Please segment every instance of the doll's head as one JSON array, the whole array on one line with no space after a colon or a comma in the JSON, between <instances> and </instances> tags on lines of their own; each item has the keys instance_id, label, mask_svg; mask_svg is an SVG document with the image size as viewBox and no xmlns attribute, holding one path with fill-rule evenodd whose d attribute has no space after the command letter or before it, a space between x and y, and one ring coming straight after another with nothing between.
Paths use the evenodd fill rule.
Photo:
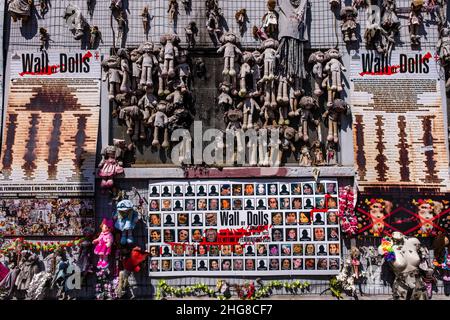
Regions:
<instances>
[{"instance_id":1,"label":"doll's head","mask_svg":"<svg viewBox=\"0 0 450 320\"><path fill-rule=\"evenodd\" d=\"M284 138L286 138L288 140L294 140L292 139L296 138L297 131L294 128L290 127L286 127L284 130Z\"/></svg>"},{"instance_id":2,"label":"doll's head","mask_svg":"<svg viewBox=\"0 0 450 320\"><path fill-rule=\"evenodd\" d=\"M301 108L307 110L311 110L317 107L317 100L310 96L303 96L300 100L299 104Z\"/></svg>"},{"instance_id":3,"label":"doll's head","mask_svg":"<svg viewBox=\"0 0 450 320\"><path fill-rule=\"evenodd\" d=\"M279 44L277 40L270 38L266 40L264 40L264 42L262 44L263 49L271 48L273 49L277 49Z\"/></svg>"},{"instance_id":4,"label":"doll's head","mask_svg":"<svg viewBox=\"0 0 450 320\"><path fill-rule=\"evenodd\" d=\"M237 44L238 40L237 37L234 33L230 32L227 32L223 35L222 35L220 39L221 43L225 44L226 43L230 43Z\"/></svg>"},{"instance_id":5,"label":"doll's head","mask_svg":"<svg viewBox=\"0 0 450 320\"><path fill-rule=\"evenodd\" d=\"M352 247L350 251L350 257L353 259L358 259L360 258L360 254L361 254L359 249L356 247Z\"/></svg>"},{"instance_id":6,"label":"doll's head","mask_svg":"<svg viewBox=\"0 0 450 320\"><path fill-rule=\"evenodd\" d=\"M102 220L101 227L102 232L109 232L113 231L114 227L113 225L113 221L111 219L107 219L105 218Z\"/></svg>"},{"instance_id":7,"label":"doll's head","mask_svg":"<svg viewBox=\"0 0 450 320\"><path fill-rule=\"evenodd\" d=\"M315 51L317 52L313 52L309 57L308 63L323 63L324 59L325 61L325 56L323 52L321 51Z\"/></svg>"},{"instance_id":8,"label":"doll's head","mask_svg":"<svg viewBox=\"0 0 450 320\"><path fill-rule=\"evenodd\" d=\"M338 49L330 48L325 54L325 60L338 59L342 56L341 55Z\"/></svg>"},{"instance_id":9,"label":"doll's head","mask_svg":"<svg viewBox=\"0 0 450 320\"><path fill-rule=\"evenodd\" d=\"M267 2L267 6L268 10L272 11L275 10L276 4L276 0L268 0Z\"/></svg>"}]
</instances>

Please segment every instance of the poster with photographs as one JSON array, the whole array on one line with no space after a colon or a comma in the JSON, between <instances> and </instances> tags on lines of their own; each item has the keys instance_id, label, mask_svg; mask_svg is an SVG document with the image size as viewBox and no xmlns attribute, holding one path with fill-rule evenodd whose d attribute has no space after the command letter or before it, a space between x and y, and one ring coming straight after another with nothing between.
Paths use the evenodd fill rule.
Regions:
<instances>
[{"instance_id":1,"label":"poster with photographs","mask_svg":"<svg viewBox=\"0 0 450 320\"><path fill-rule=\"evenodd\" d=\"M148 239L148 249L150 253L149 270L150 276L205 275L278 275L287 274L320 275L337 274L339 270L341 249L339 224L337 215L338 185L336 180L307 181L287 180L281 182L264 180L256 182L240 181L211 181L200 180L187 182L153 182L149 184Z\"/></svg>"},{"instance_id":2,"label":"poster with photographs","mask_svg":"<svg viewBox=\"0 0 450 320\"><path fill-rule=\"evenodd\" d=\"M95 232L94 209L94 200L90 198L61 198L59 199L6 199L0 200L0 234L7 236L82 236L86 234Z\"/></svg>"}]
</instances>

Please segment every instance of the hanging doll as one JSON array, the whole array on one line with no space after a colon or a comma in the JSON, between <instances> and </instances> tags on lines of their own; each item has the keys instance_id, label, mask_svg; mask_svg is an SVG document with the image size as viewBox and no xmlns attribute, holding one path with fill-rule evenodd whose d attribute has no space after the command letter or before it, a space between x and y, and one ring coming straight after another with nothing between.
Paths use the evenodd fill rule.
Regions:
<instances>
[{"instance_id":1,"label":"hanging doll","mask_svg":"<svg viewBox=\"0 0 450 320\"><path fill-rule=\"evenodd\" d=\"M169 0L169 4L167 13L168 13L170 23L174 23L176 21L179 14L179 6L177 0Z\"/></svg>"},{"instance_id":2,"label":"hanging doll","mask_svg":"<svg viewBox=\"0 0 450 320\"><path fill-rule=\"evenodd\" d=\"M323 149L321 141L317 140L315 141L314 141L312 145L313 163L314 166L320 166L325 164L325 158L323 153Z\"/></svg>"},{"instance_id":3,"label":"hanging doll","mask_svg":"<svg viewBox=\"0 0 450 320\"><path fill-rule=\"evenodd\" d=\"M264 82L271 81L275 78L276 56L277 58L276 50L278 47L278 41L271 39L266 39L262 44L261 49L263 52L258 60L258 61L263 61L263 66L264 74L261 80Z\"/></svg>"},{"instance_id":4,"label":"hanging doll","mask_svg":"<svg viewBox=\"0 0 450 320\"><path fill-rule=\"evenodd\" d=\"M248 83L249 78L253 78L252 75L252 66L254 62L254 57L252 53L247 51L245 51L242 56L243 61L241 66L240 68L239 81L239 85L240 89L238 93L240 97L242 97L246 96L247 92L247 88L253 85L253 83Z\"/></svg>"},{"instance_id":5,"label":"hanging doll","mask_svg":"<svg viewBox=\"0 0 450 320\"><path fill-rule=\"evenodd\" d=\"M178 74L179 80L181 84L187 88L189 84L191 76L191 72L190 67L188 61L188 54L186 50L184 50L180 52L180 53L176 60L177 60L177 65L175 68L176 74Z\"/></svg>"},{"instance_id":6,"label":"hanging doll","mask_svg":"<svg viewBox=\"0 0 450 320\"><path fill-rule=\"evenodd\" d=\"M254 115L256 115L256 110L260 112L260 108L258 104L254 99L252 94L247 94L244 98L244 100L240 102L237 106L237 110L238 109L242 110L243 114L243 124L242 128L243 130L250 129L254 128L256 125L256 123L254 123Z\"/></svg>"},{"instance_id":7,"label":"hanging doll","mask_svg":"<svg viewBox=\"0 0 450 320\"><path fill-rule=\"evenodd\" d=\"M277 100L279 108L279 122L277 122L281 125L289 125L288 114L289 114L291 110L290 109L291 104L289 103L290 101L288 93L288 90L289 86L287 77L279 75L278 80L278 85ZM293 94L292 93L292 97L295 98Z\"/></svg>"},{"instance_id":8,"label":"hanging doll","mask_svg":"<svg viewBox=\"0 0 450 320\"><path fill-rule=\"evenodd\" d=\"M219 85L220 94L217 99L218 101L218 105L221 109L222 110L226 111L232 107L233 105L233 100L230 94L231 87L229 83L225 82L224 82Z\"/></svg>"},{"instance_id":9,"label":"hanging doll","mask_svg":"<svg viewBox=\"0 0 450 320\"><path fill-rule=\"evenodd\" d=\"M236 71L234 65L236 58L242 54L241 50L237 46L237 39L236 35L230 32L228 32L222 36L220 40L223 45L217 50L218 54L224 52L224 68L222 74L224 75L228 75L233 78L236 76Z\"/></svg>"},{"instance_id":10,"label":"hanging doll","mask_svg":"<svg viewBox=\"0 0 450 320\"><path fill-rule=\"evenodd\" d=\"M387 54L390 55L391 52L395 43L395 35L399 32L400 26L400 22L398 17L396 13L396 4L395 0L384 0L382 5L383 11L381 21L381 31L387 42L386 46L385 44Z\"/></svg>"},{"instance_id":11,"label":"hanging doll","mask_svg":"<svg viewBox=\"0 0 450 320\"><path fill-rule=\"evenodd\" d=\"M221 16L219 8L215 8L211 9L207 9L207 18L206 27L210 37L215 47L218 45L220 41L219 41L221 33L222 33L220 21Z\"/></svg>"},{"instance_id":12,"label":"hanging doll","mask_svg":"<svg viewBox=\"0 0 450 320\"><path fill-rule=\"evenodd\" d=\"M33 1L29 0L8 0L8 11L10 14L14 22L17 22L18 20L22 20L23 24L27 22L31 15L31 8Z\"/></svg>"},{"instance_id":13,"label":"hanging doll","mask_svg":"<svg viewBox=\"0 0 450 320\"><path fill-rule=\"evenodd\" d=\"M39 30L40 38L40 50L43 51L47 49L49 44L50 38L50 36L46 28L41 27Z\"/></svg>"},{"instance_id":14,"label":"hanging doll","mask_svg":"<svg viewBox=\"0 0 450 320\"><path fill-rule=\"evenodd\" d=\"M313 92L316 97L322 96L323 92L322 88L323 74L323 63L325 59L325 57L324 53L320 51L316 51L310 55L308 62L311 64L313 64L312 75L314 79L314 90Z\"/></svg>"},{"instance_id":15,"label":"hanging doll","mask_svg":"<svg viewBox=\"0 0 450 320\"><path fill-rule=\"evenodd\" d=\"M450 32L449 28L445 27L440 30L440 36L437 44L437 48L440 60L443 65L447 65L450 61Z\"/></svg>"},{"instance_id":16,"label":"hanging doll","mask_svg":"<svg viewBox=\"0 0 450 320\"><path fill-rule=\"evenodd\" d=\"M341 30L343 34L345 43L348 44L352 42L357 41L356 35L357 25L356 18L357 20L357 10L352 6L347 6L343 8L342 8L340 12L341 19L343 19L343 22L341 26Z\"/></svg>"},{"instance_id":17,"label":"hanging doll","mask_svg":"<svg viewBox=\"0 0 450 320\"><path fill-rule=\"evenodd\" d=\"M357 284L359 289L360 295L364 295L362 288L363 279L364 277L363 266L360 259L361 255L360 250L356 247L352 247L350 251L350 255L351 275L352 273L354 279L354 283ZM354 293L356 296L356 289Z\"/></svg>"},{"instance_id":18,"label":"hanging doll","mask_svg":"<svg viewBox=\"0 0 450 320\"><path fill-rule=\"evenodd\" d=\"M260 116L264 118L265 122L264 121L264 126L265 128L269 125L277 126L275 110L276 111L277 109L277 105L276 98L275 94L274 81L269 81L264 84L264 90L265 94L264 99L264 104L262 108L261 109Z\"/></svg>"},{"instance_id":19,"label":"hanging doll","mask_svg":"<svg viewBox=\"0 0 450 320\"><path fill-rule=\"evenodd\" d=\"M30 251L24 249L21 253L21 258L19 264L19 268L20 272L18 274L16 279L15 284L17 290L22 297L25 293L29 288L31 282L34 276L40 272L40 268L38 262L38 256Z\"/></svg>"},{"instance_id":20,"label":"hanging doll","mask_svg":"<svg viewBox=\"0 0 450 320\"><path fill-rule=\"evenodd\" d=\"M148 123L154 128L152 146L155 147L160 147L159 137L160 129L164 129L164 140L161 146L165 148L169 147L169 141L168 126L167 128L168 122L168 116L166 115L167 109L167 101L163 100L158 102L156 109L157 110L149 119Z\"/></svg>"},{"instance_id":21,"label":"hanging doll","mask_svg":"<svg viewBox=\"0 0 450 320\"><path fill-rule=\"evenodd\" d=\"M448 235L445 233L440 232L435 239L433 243L434 257L434 261L433 263L436 267L442 279L444 288L444 293L447 297L450 296L450 243Z\"/></svg>"},{"instance_id":22,"label":"hanging doll","mask_svg":"<svg viewBox=\"0 0 450 320\"><path fill-rule=\"evenodd\" d=\"M133 275L141 270L141 265L148 257L150 253L142 250L139 246L132 249L129 257L125 258L122 263L123 269L119 274L119 282L116 291L118 298L124 297L128 288L129 288L131 292L131 299L135 299L136 281Z\"/></svg>"},{"instance_id":23,"label":"hanging doll","mask_svg":"<svg viewBox=\"0 0 450 320\"><path fill-rule=\"evenodd\" d=\"M300 135L303 139L304 142L307 142L309 138L308 133L308 123L310 122L314 122L316 126L319 125L319 121L314 119L313 114L314 110L318 108L318 104L317 100L312 97L308 96L305 96L301 98L299 105L301 109L301 117L300 121L302 130L302 134Z\"/></svg>"},{"instance_id":24,"label":"hanging doll","mask_svg":"<svg viewBox=\"0 0 450 320\"><path fill-rule=\"evenodd\" d=\"M347 111L348 107L347 103L341 99L335 99L333 103L328 105L327 111L323 114L322 118L328 118L328 122L329 130L327 138L328 142L332 140L336 143L338 143L338 130L340 115L343 114Z\"/></svg>"},{"instance_id":25,"label":"hanging doll","mask_svg":"<svg viewBox=\"0 0 450 320\"><path fill-rule=\"evenodd\" d=\"M341 72L346 70L346 69L339 59L340 59L341 55L337 49L329 49L325 54L325 61L327 61L323 70L327 73L327 77L323 81L326 85L328 92L328 103L333 102L336 92L340 93L343 89L341 76Z\"/></svg>"},{"instance_id":26,"label":"hanging doll","mask_svg":"<svg viewBox=\"0 0 450 320\"><path fill-rule=\"evenodd\" d=\"M411 44L414 45L420 45L420 40L421 36L419 35L418 34L420 26L421 25L423 21L423 17L421 12L424 2L424 0L412 0L411 2L409 18L409 25Z\"/></svg>"},{"instance_id":27,"label":"hanging doll","mask_svg":"<svg viewBox=\"0 0 450 320\"><path fill-rule=\"evenodd\" d=\"M141 64L137 61L140 61L141 55L142 57L140 48L136 49L132 50L130 54L130 60L132 64L131 73L131 88L134 92L135 91L137 90L140 83L142 72ZM143 80L146 82L146 79Z\"/></svg>"},{"instance_id":28,"label":"hanging doll","mask_svg":"<svg viewBox=\"0 0 450 320\"><path fill-rule=\"evenodd\" d=\"M117 52L118 57L119 55L120 61L121 75L122 81L120 87L120 91L123 93L127 93L131 92L131 88L130 71L129 64L130 58L127 49L123 48L120 48Z\"/></svg>"},{"instance_id":29,"label":"hanging doll","mask_svg":"<svg viewBox=\"0 0 450 320\"><path fill-rule=\"evenodd\" d=\"M129 244L133 243L134 241L132 233L134 229L139 218L137 213L134 209L133 203L129 199L125 199L120 201L117 205L117 212L114 217L116 220L115 224L115 228L121 231L122 233L120 242L122 245Z\"/></svg>"},{"instance_id":30,"label":"hanging doll","mask_svg":"<svg viewBox=\"0 0 450 320\"><path fill-rule=\"evenodd\" d=\"M150 22L151 18L149 13L149 9L148 6L144 6L144 7L141 13L143 28L144 33L146 37L146 39L148 39L148 35L150 28Z\"/></svg>"},{"instance_id":31,"label":"hanging doll","mask_svg":"<svg viewBox=\"0 0 450 320\"><path fill-rule=\"evenodd\" d=\"M337 143L336 143L333 141L329 141L327 142L326 151L326 161L327 165L337 165L338 161L337 154Z\"/></svg>"},{"instance_id":32,"label":"hanging doll","mask_svg":"<svg viewBox=\"0 0 450 320\"><path fill-rule=\"evenodd\" d=\"M194 48L196 43L196 39L195 38L198 34L199 30L198 29L195 21L191 21L185 29L185 31L186 41L188 45L188 49L190 48Z\"/></svg>"},{"instance_id":33,"label":"hanging doll","mask_svg":"<svg viewBox=\"0 0 450 320\"><path fill-rule=\"evenodd\" d=\"M232 150L233 151L231 162L239 161L242 154L244 150L243 139L241 139L243 114L242 110L235 109L231 109L224 113L225 123L227 123L226 132L231 135L234 142L234 137L236 137L236 151ZM231 146L234 147L234 143L232 143Z\"/></svg>"},{"instance_id":34,"label":"hanging doll","mask_svg":"<svg viewBox=\"0 0 450 320\"><path fill-rule=\"evenodd\" d=\"M300 153L299 166L311 166L312 162L312 161L309 148L306 144L301 147Z\"/></svg>"},{"instance_id":35,"label":"hanging doll","mask_svg":"<svg viewBox=\"0 0 450 320\"><path fill-rule=\"evenodd\" d=\"M114 224L112 220L104 218L101 224L101 232L98 238L95 239L91 242L96 245L94 250L94 254L98 255L99 259L97 264L97 268L104 269L108 268L109 264L108 257L111 252L111 248L113 244L113 236L112 232L114 229Z\"/></svg>"},{"instance_id":36,"label":"hanging doll","mask_svg":"<svg viewBox=\"0 0 450 320\"><path fill-rule=\"evenodd\" d=\"M104 70L104 76L103 81L108 81L108 92L109 92L108 96L109 100L113 100L120 91L120 84L122 83L121 74L121 60L119 56L115 55L112 55L107 58L103 60L101 64Z\"/></svg>"},{"instance_id":37,"label":"hanging doll","mask_svg":"<svg viewBox=\"0 0 450 320\"><path fill-rule=\"evenodd\" d=\"M96 49L99 45L100 42L104 44L101 33L99 30L98 26L94 26L90 29L90 33L89 48L92 49Z\"/></svg>"},{"instance_id":38,"label":"hanging doll","mask_svg":"<svg viewBox=\"0 0 450 320\"><path fill-rule=\"evenodd\" d=\"M150 116L156 112L157 100L157 99L153 93L152 94L152 89L148 87L146 87L146 91L144 95L142 96L138 102L138 105L141 110L144 110L145 114L144 119L148 119Z\"/></svg>"},{"instance_id":39,"label":"hanging doll","mask_svg":"<svg viewBox=\"0 0 450 320\"><path fill-rule=\"evenodd\" d=\"M84 30L88 24L87 23L80 9L77 7L71 4L70 4L66 7L65 12L64 18L66 21L66 23L71 31L73 32L75 40L79 40L83 38L84 34Z\"/></svg>"},{"instance_id":40,"label":"hanging doll","mask_svg":"<svg viewBox=\"0 0 450 320\"><path fill-rule=\"evenodd\" d=\"M299 137L297 132L294 128L290 127L283 127L281 131L280 152L278 152L279 154L279 162L281 163L284 154L289 153L295 154L296 150L295 144L299 139Z\"/></svg>"},{"instance_id":41,"label":"hanging doll","mask_svg":"<svg viewBox=\"0 0 450 320\"><path fill-rule=\"evenodd\" d=\"M94 12L95 8L96 0L87 0L87 9L88 13L92 19Z\"/></svg>"},{"instance_id":42,"label":"hanging doll","mask_svg":"<svg viewBox=\"0 0 450 320\"><path fill-rule=\"evenodd\" d=\"M270 38L277 39L278 33L278 14L275 10L276 4L276 0L268 0L267 3L267 12L263 15L262 20L262 28L266 36Z\"/></svg>"},{"instance_id":43,"label":"hanging doll","mask_svg":"<svg viewBox=\"0 0 450 320\"><path fill-rule=\"evenodd\" d=\"M341 0L329 0L329 3L332 9L339 8L341 5Z\"/></svg>"},{"instance_id":44,"label":"hanging doll","mask_svg":"<svg viewBox=\"0 0 450 320\"><path fill-rule=\"evenodd\" d=\"M239 27L239 31L241 35L242 36L243 36L247 28L246 27L247 22L249 21L248 18L247 13L245 8L243 8L235 12L235 19Z\"/></svg>"},{"instance_id":45,"label":"hanging doll","mask_svg":"<svg viewBox=\"0 0 450 320\"><path fill-rule=\"evenodd\" d=\"M146 139L146 133L145 129L144 124L148 119L150 115L138 106L138 102L136 96L133 94L131 97L129 106L121 107L119 115L119 119L124 120L126 124L127 128L127 133L130 137L131 141L135 142L139 140L139 139L144 140Z\"/></svg>"},{"instance_id":46,"label":"hanging doll","mask_svg":"<svg viewBox=\"0 0 450 320\"><path fill-rule=\"evenodd\" d=\"M102 154L103 158L98 167L100 168L98 175L102 178L101 187L104 188L112 188L113 184L113 177L124 172L122 165L124 164L119 160L117 156L120 155L121 151L118 147L114 146L108 146L103 149Z\"/></svg>"},{"instance_id":47,"label":"hanging doll","mask_svg":"<svg viewBox=\"0 0 450 320\"><path fill-rule=\"evenodd\" d=\"M171 78L175 76L174 61L178 57L179 53L178 45L180 40L176 34L165 34L160 37L160 42L163 46L163 50L161 50L160 55L161 58L164 62L161 74L163 77L167 77Z\"/></svg>"},{"instance_id":48,"label":"hanging doll","mask_svg":"<svg viewBox=\"0 0 450 320\"><path fill-rule=\"evenodd\" d=\"M140 49L141 56L137 59L136 64L141 66L140 75L141 73L140 84L143 86L148 86L152 87L153 83L152 78L155 66L158 66L158 60L155 55L153 51L154 51L154 46L152 42L145 42L143 46ZM133 70L133 76L136 76ZM133 66L134 68L134 63Z\"/></svg>"}]
</instances>

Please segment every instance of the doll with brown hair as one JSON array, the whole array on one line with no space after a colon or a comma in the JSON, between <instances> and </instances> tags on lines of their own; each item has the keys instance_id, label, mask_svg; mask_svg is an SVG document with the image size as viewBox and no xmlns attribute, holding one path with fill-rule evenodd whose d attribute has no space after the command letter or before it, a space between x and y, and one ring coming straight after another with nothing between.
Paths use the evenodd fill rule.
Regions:
<instances>
[{"instance_id":1,"label":"doll with brown hair","mask_svg":"<svg viewBox=\"0 0 450 320\"><path fill-rule=\"evenodd\" d=\"M418 199L417 201L413 199L412 203L417 207L417 213L419 217L420 228L417 233L423 236L428 236L433 235L434 229L433 224L434 216L439 214L443 210L443 206L442 202L434 201L431 199Z\"/></svg>"},{"instance_id":2,"label":"doll with brown hair","mask_svg":"<svg viewBox=\"0 0 450 320\"><path fill-rule=\"evenodd\" d=\"M447 233L439 232L433 243L434 257L434 264L438 269L443 281L444 287L444 292L446 296L450 296L450 243L449 238Z\"/></svg>"},{"instance_id":3,"label":"doll with brown hair","mask_svg":"<svg viewBox=\"0 0 450 320\"><path fill-rule=\"evenodd\" d=\"M420 40L421 36L418 33L420 26L423 22L423 17L421 12L424 2L424 0L412 0L411 3L409 18L409 27L411 43L413 45L420 45Z\"/></svg>"},{"instance_id":4,"label":"doll with brown hair","mask_svg":"<svg viewBox=\"0 0 450 320\"><path fill-rule=\"evenodd\" d=\"M364 275L363 274L363 266L360 259L361 258L361 254L360 250L356 247L352 247L350 251L350 263L355 285L356 284L358 284L358 287L361 295L363 295L362 284ZM355 296L356 294L356 289L355 291Z\"/></svg>"}]
</instances>

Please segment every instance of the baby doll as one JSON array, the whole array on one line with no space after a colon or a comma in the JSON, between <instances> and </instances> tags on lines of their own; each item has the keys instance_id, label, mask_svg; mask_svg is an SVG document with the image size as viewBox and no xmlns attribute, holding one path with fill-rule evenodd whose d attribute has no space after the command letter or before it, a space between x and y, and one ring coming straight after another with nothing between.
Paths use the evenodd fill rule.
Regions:
<instances>
[{"instance_id":1,"label":"baby doll","mask_svg":"<svg viewBox=\"0 0 450 320\"><path fill-rule=\"evenodd\" d=\"M93 244L96 244L94 251L95 254L99 256L99 260L97 264L97 268L101 269L105 269L109 266L108 257L110 255L113 242L113 237L112 232L114 228L112 220L104 218L101 225L102 232L100 233L99 237L93 240Z\"/></svg>"}]
</instances>

